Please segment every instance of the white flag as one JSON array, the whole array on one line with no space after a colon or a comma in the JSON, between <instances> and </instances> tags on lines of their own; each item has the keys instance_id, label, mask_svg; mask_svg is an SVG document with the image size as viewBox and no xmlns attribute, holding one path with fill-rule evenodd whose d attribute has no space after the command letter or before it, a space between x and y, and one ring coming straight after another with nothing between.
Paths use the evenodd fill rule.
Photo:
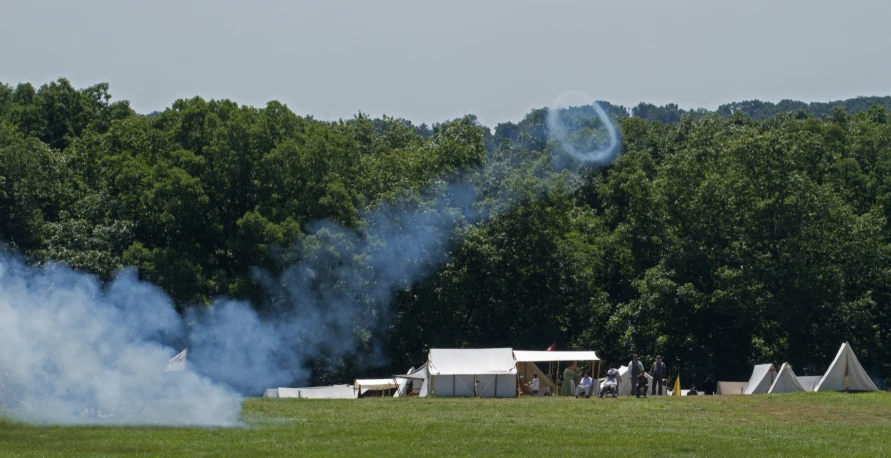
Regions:
<instances>
[{"instance_id":1,"label":"white flag","mask_svg":"<svg viewBox=\"0 0 891 458\"><path fill-rule=\"evenodd\" d=\"M185 370L186 366L186 361L187 349L185 349L174 357L170 359L166 367L165 372L180 371Z\"/></svg>"}]
</instances>

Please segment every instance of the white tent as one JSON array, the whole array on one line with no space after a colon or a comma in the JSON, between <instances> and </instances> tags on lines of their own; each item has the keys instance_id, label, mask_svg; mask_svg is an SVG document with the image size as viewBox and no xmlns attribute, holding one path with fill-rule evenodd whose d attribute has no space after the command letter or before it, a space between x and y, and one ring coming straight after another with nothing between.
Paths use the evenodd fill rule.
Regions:
<instances>
[{"instance_id":1,"label":"white tent","mask_svg":"<svg viewBox=\"0 0 891 458\"><path fill-rule=\"evenodd\" d=\"M786 393L804 391L805 390L794 373L791 367L788 363L784 363L777 374L770 388L767 392L770 393Z\"/></svg>"},{"instance_id":2,"label":"white tent","mask_svg":"<svg viewBox=\"0 0 891 458\"><path fill-rule=\"evenodd\" d=\"M815 387L815 391L840 391L844 390L855 391L878 391L878 389L860 364L856 356L848 343L843 343L834 360L825 374Z\"/></svg>"},{"instance_id":3,"label":"white tent","mask_svg":"<svg viewBox=\"0 0 891 458\"><path fill-rule=\"evenodd\" d=\"M427 363L429 390L434 396L449 397L517 397L517 369L512 350L508 348L496 348L494 349L430 349Z\"/></svg>"},{"instance_id":4,"label":"white tent","mask_svg":"<svg viewBox=\"0 0 891 458\"><path fill-rule=\"evenodd\" d=\"M368 391L384 391L398 388L398 384L393 377L388 379L355 379L354 388L358 393L363 395Z\"/></svg>"},{"instance_id":5,"label":"white tent","mask_svg":"<svg viewBox=\"0 0 891 458\"><path fill-rule=\"evenodd\" d=\"M291 388L287 388L279 387L276 391L277 397L282 398L328 399L354 399L357 397L353 386L349 385L334 385L332 386L313 387Z\"/></svg>"},{"instance_id":6,"label":"white tent","mask_svg":"<svg viewBox=\"0 0 891 458\"><path fill-rule=\"evenodd\" d=\"M742 393L747 395L765 393L769 390L775 378L776 370L773 364L763 364L754 366L753 374Z\"/></svg>"},{"instance_id":7,"label":"white tent","mask_svg":"<svg viewBox=\"0 0 891 458\"><path fill-rule=\"evenodd\" d=\"M799 382L805 391L810 392L815 391L816 386L822 378L822 376L796 376Z\"/></svg>"},{"instance_id":8,"label":"white tent","mask_svg":"<svg viewBox=\"0 0 891 458\"><path fill-rule=\"evenodd\" d=\"M747 382L718 381L717 384L717 395L738 395L742 394Z\"/></svg>"},{"instance_id":9,"label":"white tent","mask_svg":"<svg viewBox=\"0 0 891 458\"><path fill-rule=\"evenodd\" d=\"M276 389L266 389L262 397L267 398L278 398L278 390Z\"/></svg>"}]
</instances>

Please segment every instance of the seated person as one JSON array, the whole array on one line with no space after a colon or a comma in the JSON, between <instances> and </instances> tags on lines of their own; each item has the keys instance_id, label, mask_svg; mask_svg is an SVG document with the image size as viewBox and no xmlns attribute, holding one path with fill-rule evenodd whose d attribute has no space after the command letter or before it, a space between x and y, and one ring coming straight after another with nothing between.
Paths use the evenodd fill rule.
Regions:
<instances>
[{"instance_id":1,"label":"seated person","mask_svg":"<svg viewBox=\"0 0 891 458\"><path fill-rule=\"evenodd\" d=\"M695 385L691 385L689 390L687 394L688 396L693 395L698 395L698 393L696 390Z\"/></svg>"},{"instance_id":2,"label":"seated person","mask_svg":"<svg viewBox=\"0 0 891 458\"><path fill-rule=\"evenodd\" d=\"M645 372L641 372L638 377L637 386L638 391L636 394L637 397L640 398L641 392L645 398L647 396L648 380Z\"/></svg>"},{"instance_id":3,"label":"seated person","mask_svg":"<svg viewBox=\"0 0 891 458\"><path fill-rule=\"evenodd\" d=\"M607 372L607 377L605 381L601 384L601 389L599 395L602 399L604 395L608 390L616 394L618 393L618 385L620 378L616 369L612 368Z\"/></svg>"},{"instance_id":4,"label":"seated person","mask_svg":"<svg viewBox=\"0 0 891 458\"><path fill-rule=\"evenodd\" d=\"M582 390L584 390L586 399L590 397L591 388L593 383L592 379L590 376L588 371L584 371L584 375L579 384L576 388L575 393L575 397L578 398Z\"/></svg>"}]
</instances>

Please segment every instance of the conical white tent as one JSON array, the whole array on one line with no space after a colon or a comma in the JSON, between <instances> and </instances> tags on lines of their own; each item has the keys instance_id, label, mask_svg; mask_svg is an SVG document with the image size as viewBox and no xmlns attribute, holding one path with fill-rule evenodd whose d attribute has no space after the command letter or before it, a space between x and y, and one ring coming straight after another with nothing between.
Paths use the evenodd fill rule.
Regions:
<instances>
[{"instance_id":1,"label":"conical white tent","mask_svg":"<svg viewBox=\"0 0 891 458\"><path fill-rule=\"evenodd\" d=\"M769 393L787 393L805 391L798 379L795 375L791 367L788 363L784 363L776 376L768 392Z\"/></svg>"},{"instance_id":2,"label":"conical white tent","mask_svg":"<svg viewBox=\"0 0 891 458\"><path fill-rule=\"evenodd\" d=\"M860 364L856 356L848 343L843 343L834 360L825 374L815 388L815 391L841 391L845 390L856 391L878 391L878 389Z\"/></svg>"},{"instance_id":3,"label":"conical white tent","mask_svg":"<svg viewBox=\"0 0 891 458\"><path fill-rule=\"evenodd\" d=\"M770 388L773 383L776 374L776 370L773 364L763 364L754 366L753 373L749 381L742 394L750 395L751 394L755 394L766 393Z\"/></svg>"}]
</instances>

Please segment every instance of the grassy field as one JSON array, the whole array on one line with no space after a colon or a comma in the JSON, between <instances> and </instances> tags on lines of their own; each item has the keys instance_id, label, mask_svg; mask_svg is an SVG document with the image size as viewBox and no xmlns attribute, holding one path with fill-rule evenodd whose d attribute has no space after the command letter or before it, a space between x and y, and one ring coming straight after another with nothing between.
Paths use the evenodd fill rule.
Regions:
<instances>
[{"instance_id":1,"label":"grassy field","mask_svg":"<svg viewBox=\"0 0 891 458\"><path fill-rule=\"evenodd\" d=\"M88 426L68 427L27 425L0 418L0 456L103 456L125 454L152 456L265 456L331 455L350 456L488 455L565 456L725 456L891 456L891 395L882 393L848 395L840 393L801 393L797 394L634 399L628 397L615 399L533 398L488 400L474 399L380 399L338 400L250 399L243 406L243 427L221 429Z\"/></svg>"}]
</instances>

